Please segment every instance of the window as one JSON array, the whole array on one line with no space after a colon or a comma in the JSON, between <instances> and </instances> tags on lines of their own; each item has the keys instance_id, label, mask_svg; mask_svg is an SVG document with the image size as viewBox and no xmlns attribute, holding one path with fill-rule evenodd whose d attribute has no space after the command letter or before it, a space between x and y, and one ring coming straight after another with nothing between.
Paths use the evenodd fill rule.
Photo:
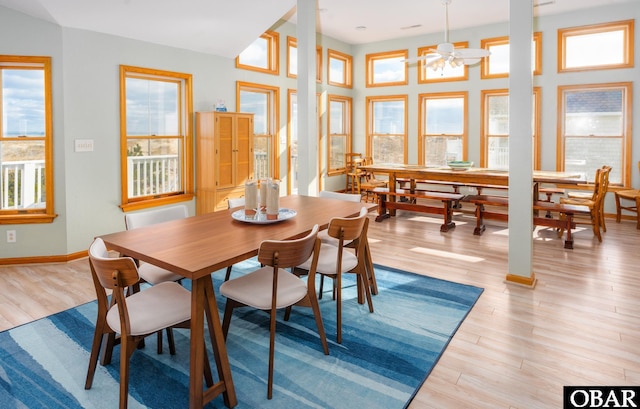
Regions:
<instances>
[{"instance_id":1,"label":"window","mask_svg":"<svg viewBox=\"0 0 640 409\"><path fill-rule=\"evenodd\" d=\"M423 83L447 81L459 81L468 79L468 65L463 65L453 68L450 64L446 64L442 67L437 66L427 67L427 64L432 61L431 56L430 58L421 60L417 63L418 75L418 83L423 84ZM434 52L432 50L437 49L437 44L425 47L418 48L418 57L423 57ZM458 42L454 44L454 48L464 48L468 47L468 42ZM433 57L433 59L438 59L437 57Z\"/></svg>"},{"instance_id":2,"label":"window","mask_svg":"<svg viewBox=\"0 0 640 409\"><path fill-rule=\"evenodd\" d=\"M193 153L192 148L192 79L190 74L186 74L120 65L121 97L121 145L122 209L131 210L147 207L154 204L164 204L191 199L193 195L192 168Z\"/></svg>"},{"instance_id":3,"label":"window","mask_svg":"<svg viewBox=\"0 0 640 409\"><path fill-rule=\"evenodd\" d=\"M352 57L346 54L334 50L328 49L328 62L327 66L328 70L328 84L338 86L349 88L352 88Z\"/></svg>"},{"instance_id":4,"label":"window","mask_svg":"<svg viewBox=\"0 0 640 409\"><path fill-rule=\"evenodd\" d=\"M236 58L236 68L240 68L250 70L257 71L269 74L279 75L279 35L277 32L267 31L257 39Z\"/></svg>"},{"instance_id":5,"label":"window","mask_svg":"<svg viewBox=\"0 0 640 409\"><path fill-rule=\"evenodd\" d=\"M429 166L446 166L448 161L457 160L465 160L467 155L467 92L458 92L456 93L443 93L423 94L419 95L419 103L420 109L419 116L420 120L419 125L419 163Z\"/></svg>"},{"instance_id":6,"label":"window","mask_svg":"<svg viewBox=\"0 0 640 409\"><path fill-rule=\"evenodd\" d=\"M509 89L499 89L497 90L485 90L481 92L482 109L481 144L481 151L480 166L495 169L508 169L509 165ZM533 88L533 112L532 121L533 143L533 163L534 169L540 169L540 116L541 90L538 86Z\"/></svg>"},{"instance_id":7,"label":"window","mask_svg":"<svg viewBox=\"0 0 640 409\"><path fill-rule=\"evenodd\" d=\"M490 55L481 60L481 79L508 77L509 73L510 45L508 36L500 37L481 40L481 47L490 51ZM542 32L535 32L533 36L532 53L532 71L534 75L540 75L542 72Z\"/></svg>"},{"instance_id":8,"label":"window","mask_svg":"<svg viewBox=\"0 0 640 409\"><path fill-rule=\"evenodd\" d=\"M402 164L407 163L407 109L408 99L406 95L398 95L396 96L379 96L366 98L367 112L367 155L373 158L374 163L393 163Z\"/></svg>"},{"instance_id":9,"label":"window","mask_svg":"<svg viewBox=\"0 0 640 409\"><path fill-rule=\"evenodd\" d=\"M634 32L634 20L628 20L610 23L562 29L558 30L558 71L563 72L596 69L633 68Z\"/></svg>"},{"instance_id":10,"label":"window","mask_svg":"<svg viewBox=\"0 0 640 409\"><path fill-rule=\"evenodd\" d=\"M328 175L334 175L338 173L342 173L346 171L345 155L351 151L351 143L352 131L351 127L352 105L352 98L335 95L328 95L328 108L329 112L328 121L328 130L329 128L327 155Z\"/></svg>"},{"instance_id":11,"label":"window","mask_svg":"<svg viewBox=\"0 0 640 409\"><path fill-rule=\"evenodd\" d=\"M595 170L603 165L613 166L610 176L610 184L629 186L631 177L631 118L632 82L606 84L563 86L558 88L559 109L558 114L559 133L558 138L558 148L559 168L564 171L580 173L586 176L587 180L594 180Z\"/></svg>"},{"instance_id":12,"label":"window","mask_svg":"<svg viewBox=\"0 0 640 409\"><path fill-rule=\"evenodd\" d=\"M53 137L52 132L51 57L36 57L0 55L0 105L2 112L0 119L0 224L49 223L57 216L54 212L53 177Z\"/></svg>"},{"instance_id":13,"label":"window","mask_svg":"<svg viewBox=\"0 0 640 409\"><path fill-rule=\"evenodd\" d=\"M366 86L371 87L384 86L407 85L408 81L408 66L405 61L408 57L408 50L401 50L399 51L385 52L366 55Z\"/></svg>"},{"instance_id":14,"label":"window","mask_svg":"<svg viewBox=\"0 0 640 409\"><path fill-rule=\"evenodd\" d=\"M275 165L278 161L277 149L279 124L278 120L279 116L279 88L257 84L241 82L237 82L236 108L238 112L254 113L254 139L255 170L254 175L256 179L271 177L279 178L279 170Z\"/></svg>"},{"instance_id":15,"label":"window","mask_svg":"<svg viewBox=\"0 0 640 409\"><path fill-rule=\"evenodd\" d=\"M287 36L287 77L293 78L297 78L297 39L293 37ZM322 49L320 46L316 46L316 79L318 83L322 83Z\"/></svg>"}]
</instances>

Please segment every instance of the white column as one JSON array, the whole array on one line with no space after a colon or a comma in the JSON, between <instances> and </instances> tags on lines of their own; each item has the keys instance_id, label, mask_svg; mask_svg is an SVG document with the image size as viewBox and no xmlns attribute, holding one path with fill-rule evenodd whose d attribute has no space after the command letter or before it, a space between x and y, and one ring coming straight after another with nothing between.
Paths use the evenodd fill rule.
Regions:
<instances>
[{"instance_id":1,"label":"white column","mask_svg":"<svg viewBox=\"0 0 640 409\"><path fill-rule=\"evenodd\" d=\"M533 227L532 214L533 147L532 116L532 62L533 0L510 0L510 22L509 27L510 47L509 95L509 244L507 282L535 286L535 275L532 269L532 258L533 246L532 231Z\"/></svg>"},{"instance_id":2,"label":"white column","mask_svg":"<svg viewBox=\"0 0 640 409\"><path fill-rule=\"evenodd\" d=\"M317 170L318 166L318 136L316 89L316 0L297 0L297 64L298 142L298 194L317 196L318 188Z\"/></svg>"}]
</instances>

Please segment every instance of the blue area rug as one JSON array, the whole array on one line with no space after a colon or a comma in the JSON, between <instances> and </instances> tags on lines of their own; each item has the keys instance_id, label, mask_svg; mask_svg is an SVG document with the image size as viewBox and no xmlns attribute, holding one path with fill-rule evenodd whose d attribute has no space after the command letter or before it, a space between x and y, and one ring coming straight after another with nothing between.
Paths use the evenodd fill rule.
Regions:
<instances>
[{"instance_id":1,"label":"blue area rug","mask_svg":"<svg viewBox=\"0 0 640 409\"><path fill-rule=\"evenodd\" d=\"M240 409L265 408L403 408L409 403L436 363L453 335L481 294L482 289L409 273L381 266L375 266L380 294L373 297L375 313L370 314L366 305L358 305L352 275L346 275L343 305L343 344L335 343L335 304L327 292L320 302L330 350L329 357L323 354L310 308L295 307L288 322L278 320L273 400L267 400L268 316L265 312L238 308L232 319L227 346ZM92 389L85 390L84 385L97 307L94 301L31 323L0 333L0 408L118 408L119 349L115 350L112 362L107 368L98 365ZM156 355L156 336L149 337L145 348L134 353L131 364L129 408L188 408L189 334L188 330L175 330L177 355ZM234 266L234 275L255 269L255 261L250 260ZM223 408L222 398L218 397L206 407ZM224 271L213 274L216 287L222 282ZM220 296L217 301L221 312L224 306L224 298Z\"/></svg>"}]
</instances>

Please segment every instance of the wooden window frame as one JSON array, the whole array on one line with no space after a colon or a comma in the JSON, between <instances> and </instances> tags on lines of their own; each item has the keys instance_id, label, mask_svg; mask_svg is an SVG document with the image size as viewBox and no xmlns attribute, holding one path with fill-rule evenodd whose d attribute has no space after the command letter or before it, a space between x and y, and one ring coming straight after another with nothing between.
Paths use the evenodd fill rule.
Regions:
<instances>
[{"instance_id":1,"label":"wooden window frame","mask_svg":"<svg viewBox=\"0 0 640 409\"><path fill-rule=\"evenodd\" d=\"M558 29L557 39L558 43L557 50L558 54L557 59L559 73L568 72L611 69L630 68L634 68L634 20L628 20L589 25L560 29ZM566 41L567 37L610 32L620 30L624 32L625 61L620 64L593 65L580 67L574 67L570 68L566 67Z\"/></svg>"},{"instance_id":2,"label":"wooden window frame","mask_svg":"<svg viewBox=\"0 0 640 409\"><path fill-rule=\"evenodd\" d=\"M123 212L170 204L185 201L192 200L194 195L193 170L193 104L192 75L168 71L121 65L120 70L120 120L121 192L122 202L120 206ZM164 138L180 140L182 145L181 169L183 185L181 191L131 198L128 195L128 168L127 143L129 138L127 134L126 83L126 78L135 78L151 80L155 79L164 81L169 80L181 83L181 92L179 96L180 107L178 109L180 115L178 128L181 135L156 137L155 135L142 136L138 135L130 137L134 139L155 138L163 139Z\"/></svg>"},{"instance_id":3,"label":"wooden window frame","mask_svg":"<svg viewBox=\"0 0 640 409\"><path fill-rule=\"evenodd\" d=\"M384 82L376 82L374 76L374 66L377 61L393 59L399 58L405 60L408 58L408 49L403 50L390 51L368 54L366 56L366 87L402 86L408 84L408 64L405 62L400 62L398 63L402 68L405 80Z\"/></svg>"},{"instance_id":4,"label":"wooden window frame","mask_svg":"<svg viewBox=\"0 0 640 409\"><path fill-rule=\"evenodd\" d=\"M327 84L346 88L353 88L353 59L350 55L331 49L327 49ZM344 62L343 82L331 81L331 60L334 59Z\"/></svg>"},{"instance_id":5,"label":"wooden window frame","mask_svg":"<svg viewBox=\"0 0 640 409\"><path fill-rule=\"evenodd\" d=\"M30 70L37 69L43 71L44 87L44 136L12 137L6 137L0 134L0 138L3 142L16 141L44 141L43 160L44 158L45 196L46 204L44 208L24 208L0 210L0 224L25 224L52 223L57 216L54 205L54 189L53 134L51 57L41 56L24 56L0 55L0 69L21 69ZM2 123L3 118L0 117L0 130ZM2 94L2 88L0 88L0 97ZM0 87L2 78L0 75ZM3 100L0 98L0 106Z\"/></svg>"},{"instance_id":6,"label":"wooden window frame","mask_svg":"<svg viewBox=\"0 0 640 409\"><path fill-rule=\"evenodd\" d=\"M259 37L267 42L267 68L260 67L244 64L240 62L240 55L236 56L235 63L236 68L260 72L262 73L274 75L279 75L279 47L280 49L279 40L279 33L272 31L267 31Z\"/></svg>"},{"instance_id":7,"label":"wooden window frame","mask_svg":"<svg viewBox=\"0 0 640 409\"><path fill-rule=\"evenodd\" d=\"M463 65L464 74L462 76L452 77L427 78L426 73L428 69L426 66L427 62L426 60L420 60L417 64L417 72L418 84L422 84L443 82L464 81L468 80L469 65ZM437 44L418 48L417 53L418 58L432 53L437 48ZM468 42L466 41L453 43L455 48L464 48L468 47Z\"/></svg>"},{"instance_id":8,"label":"wooden window frame","mask_svg":"<svg viewBox=\"0 0 640 409\"><path fill-rule=\"evenodd\" d=\"M542 75L542 32L533 32L533 39L535 51L535 57L533 75ZM481 60L481 79L504 78L509 78L509 72L493 74L489 72L491 55ZM508 36L490 38L481 40L481 48L488 50L493 46L504 45L509 45L510 41Z\"/></svg>"},{"instance_id":9,"label":"wooden window frame","mask_svg":"<svg viewBox=\"0 0 640 409\"><path fill-rule=\"evenodd\" d=\"M565 170L565 124L564 120L565 116L565 102L564 95L565 91L585 91L603 89L624 89L625 95L623 114L624 114L623 135L621 135L623 153L622 151L621 179L620 183L611 182L611 186L623 186L627 187L631 186L632 162L631 164L633 135L632 128L632 121L633 111L632 106L633 82L621 82L617 83L585 84L575 85L559 86L557 92L557 138L556 155L557 170L561 171ZM614 162L608 165L615 166Z\"/></svg>"},{"instance_id":10,"label":"wooden window frame","mask_svg":"<svg viewBox=\"0 0 640 409\"><path fill-rule=\"evenodd\" d=\"M501 89L481 90L481 124L480 133L480 167L488 167L488 138L495 135L490 135L488 131L488 111L487 98L494 96L509 96L509 89L505 88ZM541 87L533 87L533 93L535 97L535 102L533 108L535 116L533 120L533 164L534 170L539 170L541 166L541 160L540 149L541 143L540 139L541 119ZM509 138L509 134L504 137Z\"/></svg>"},{"instance_id":11,"label":"wooden window frame","mask_svg":"<svg viewBox=\"0 0 640 409\"><path fill-rule=\"evenodd\" d=\"M331 168L331 141L334 136L345 136L345 154L351 152L352 148L352 126L353 104L353 99L350 97L340 95L330 94L327 97L327 175L332 176L346 173L346 166L339 168ZM346 107L343 120L344 121L343 128L347 132L343 134L331 134L331 116L330 112L331 104L333 101L344 103Z\"/></svg>"},{"instance_id":12,"label":"wooden window frame","mask_svg":"<svg viewBox=\"0 0 640 409\"><path fill-rule=\"evenodd\" d=\"M246 91L263 93L269 96L269 100L267 118L269 122L267 126L269 134L261 134L255 133L253 138L267 138L271 140L268 143L271 150L271 154L269 166L269 176L275 179L280 179L280 167L278 166L280 158L279 146L280 134L280 87L256 83L236 81L236 111L241 113L241 92ZM254 141L254 152L256 152L256 144ZM256 122L256 116L254 116L254 125Z\"/></svg>"},{"instance_id":13,"label":"wooden window frame","mask_svg":"<svg viewBox=\"0 0 640 409\"><path fill-rule=\"evenodd\" d=\"M297 48L297 40L295 37L287 36L287 51L286 55L287 69L287 77L292 78L297 78L297 74L291 72L291 59L290 52L291 48ZM316 82L321 84L322 80L322 47L318 45L316 47Z\"/></svg>"},{"instance_id":14,"label":"wooden window frame","mask_svg":"<svg viewBox=\"0 0 640 409\"><path fill-rule=\"evenodd\" d=\"M424 101L428 99L446 99L463 98L464 102L463 110L464 112L464 117L463 130L461 135L462 143L463 160L467 160L468 156L468 91L461 91L459 92L451 92L427 93L419 94L418 99L419 112L418 119L418 163L422 165L426 164L425 152L426 144L426 138L438 136L442 136L442 134L428 134L424 128L425 118L426 113Z\"/></svg>"},{"instance_id":15,"label":"wooden window frame","mask_svg":"<svg viewBox=\"0 0 640 409\"><path fill-rule=\"evenodd\" d=\"M372 109L372 105L377 102L394 101L402 101L404 104L404 133L400 134L385 134L391 136L395 135L403 137L403 162L405 165L408 161L408 112L409 108L408 101L408 94L402 94L400 95L368 96L366 98L366 156L373 158L373 136L374 138L373 127L374 119Z\"/></svg>"}]
</instances>

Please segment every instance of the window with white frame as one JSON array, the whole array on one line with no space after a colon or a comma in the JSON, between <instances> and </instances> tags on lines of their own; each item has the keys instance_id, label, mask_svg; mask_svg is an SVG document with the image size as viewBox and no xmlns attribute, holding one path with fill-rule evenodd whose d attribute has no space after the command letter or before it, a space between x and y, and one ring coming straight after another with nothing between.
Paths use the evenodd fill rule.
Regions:
<instances>
[{"instance_id":1,"label":"window with white frame","mask_svg":"<svg viewBox=\"0 0 640 409\"><path fill-rule=\"evenodd\" d=\"M251 70L275 75L279 75L279 33L268 30L257 39L236 57L236 68Z\"/></svg>"},{"instance_id":2,"label":"window with white frame","mask_svg":"<svg viewBox=\"0 0 640 409\"><path fill-rule=\"evenodd\" d=\"M0 119L0 219L2 223L18 224L25 223L51 223L55 217L53 201L53 139L52 130L51 57L37 57L0 55L0 105L2 112Z\"/></svg>"},{"instance_id":3,"label":"window with white frame","mask_svg":"<svg viewBox=\"0 0 640 409\"><path fill-rule=\"evenodd\" d=\"M559 129L558 148L561 169L568 172L580 173L593 182L596 169L608 164L613 167L609 176L610 184L629 186L631 167L630 163L631 153L631 95L633 84L629 82L604 84L563 86L558 88L559 105L558 116Z\"/></svg>"},{"instance_id":4,"label":"window with white frame","mask_svg":"<svg viewBox=\"0 0 640 409\"><path fill-rule=\"evenodd\" d=\"M367 150L368 156L372 157L374 163L393 163L402 164L407 163L407 113L408 97L405 95L398 95L394 96L370 96L366 98L367 112Z\"/></svg>"},{"instance_id":5,"label":"window with white frame","mask_svg":"<svg viewBox=\"0 0 640 409\"><path fill-rule=\"evenodd\" d=\"M330 175L346 171L346 154L350 152L351 148L351 131L352 99L349 97L334 95L328 95L328 126L329 132L327 145L328 145L327 153L328 173Z\"/></svg>"},{"instance_id":6,"label":"window with white frame","mask_svg":"<svg viewBox=\"0 0 640 409\"><path fill-rule=\"evenodd\" d=\"M327 65L328 73L327 84L337 86L348 88L352 88L353 79L352 64L352 57L349 55L332 49L328 49L328 61Z\"/></svg>"},{"instance_id":7,"label":"window with white frame","mask_svg":"<svg viewBox=\"0 0 640 409\"><path fill-rule=\"evenodd\" d=\"M189 200L192 195L192 127L189 119L192 112L192 78L190 74L186 74L122 65L120 69L121 92L121 145L122 207L127 210L181 200Z\"/></svg>"},{"instance_id":8,"label":"window with white frame","mask_svg":"<svg viewBox=\"0 0 640 409\"><path fill-rule=\"evenodd\" d=\"M237 82L237 112L246 112L254 114L254 154L255 158L254 162L255 168L254 175L256 179L271 177L275 178L279 177L278 169L274 166L278 158L276 149L278 141L277 139L279 126L277 112L277 108L279 105L279 88L265 85L252 83Z\"/></svg>"},{"instance_id":9,"label":"window with white frame","mask_svg":"<svg viewBox=\"0 0 640 409\"><path fill-rule=\"evenodd\" d=\"M481 166L493 169L508 169L509 165L509 89L497 89L481 91L482 110L481 143ZM540 125L540 109L541 91L540 87L534 87L532 106L533 165L535 170L540 168L540 139L539 135Z\"/></svg>"},{"instance_id":10,"label":"window with white frame","mask_svg":"<svg viewBox=\"0 0 640 409\"><path fill-rule=\"evenodd\" d=\"M419 95L420 105L420 116L419 130L420 134L419 147L419 161L426 166L445 166L449 161L458 160L465 160L467 156L466 150L467 144L467 92L454 92L452 93L439 93L423 94Z\"/></svg>"},{"instance_id":11,"label":"window with white frame","mask_svg":"<svg viewBox=\"0 0 640 409\"><path fill-rule=\"evenodd\" d=\"M564 72L597 69L633 68L634 32L634 20L623 21L569 28L558 30L559 43L558 56L558 72Z\"/></svg>"},{"instance_id":12,"label":"window with white frame","mask_svg":"<svg viewBox=\"0 0 640 409\"><path fill-rule=\"evenodd\" d=\"M408 81L408 67L405 61L408 56L408 50L397 50L399 51L384 52L366 55L366 86L369 87L407 85Z\"/></svg>"},{"instance_id":13,"label":"window with white frame","mask_svg":"<svg viewBox=\"0 0 640 409\"><path fill-rule=\"evenodd\" d=\"M510 68L510 44L508 36L499 37L481 40L481 47L489 51L490 55L481 60L481 79L508 77ZM540 75L542 72L542 32L535 32L533 36L532 49L532 71L534 75Z\"/></svg>"}]
</instances>

